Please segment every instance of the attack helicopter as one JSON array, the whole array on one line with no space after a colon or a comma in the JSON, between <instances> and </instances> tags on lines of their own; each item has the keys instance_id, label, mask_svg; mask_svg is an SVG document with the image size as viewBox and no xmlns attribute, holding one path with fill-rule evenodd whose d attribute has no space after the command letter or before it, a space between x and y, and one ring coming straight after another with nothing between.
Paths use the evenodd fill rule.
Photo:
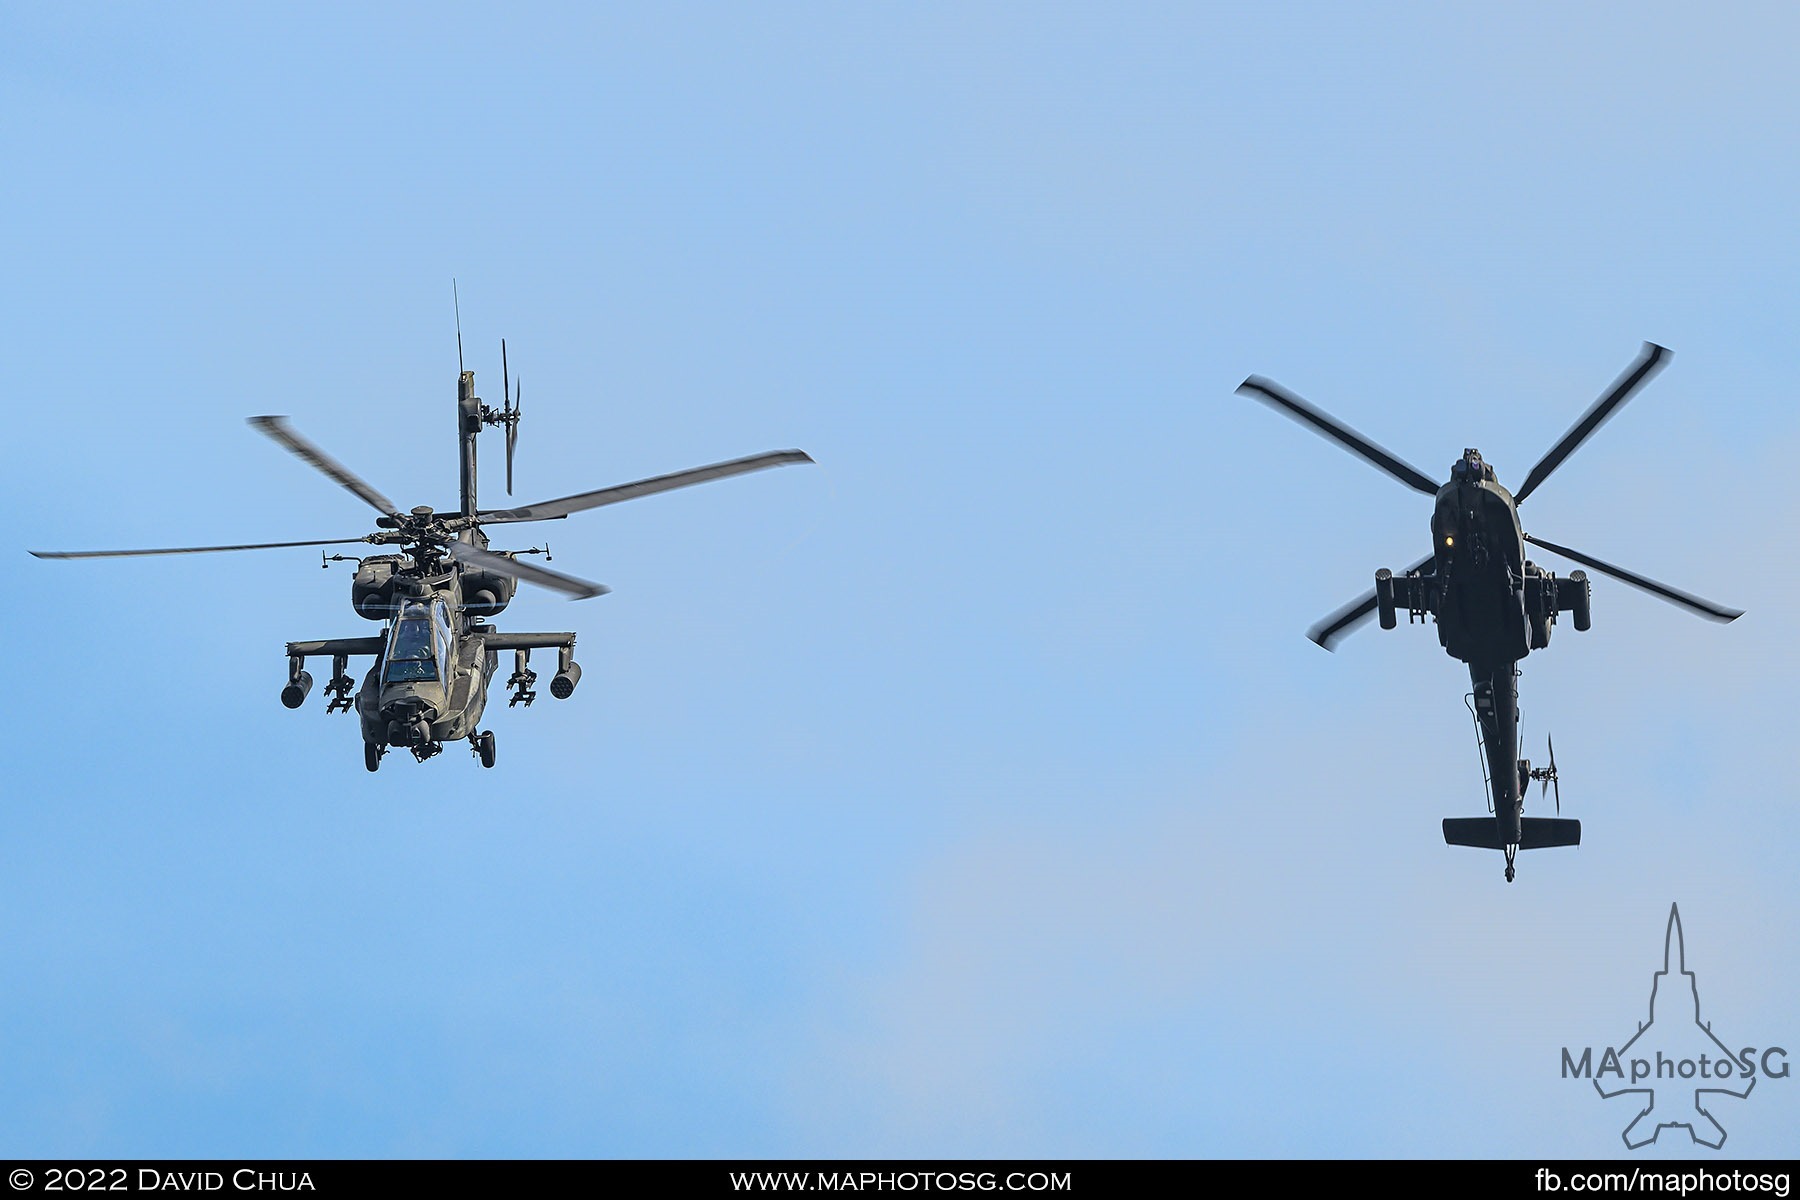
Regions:
<instances>
[{"instance_id":1,"label":"attack helicopter","mask_svg":"<svg viewBox=\"0 0 1800 1200\"><path fill-rule=\"evenodd\" d=\"M1526 532L1520 524L1519 507L1557 468L1667 364L1669 350L1646 342L1636 360L1532 468L1515 494L1504 488L1478 450L1466 449L1442 484L1266 377L1250 376L1237 390L1297 420L1410 488L1433 497L1432 552L1398 574L1386 568L1376 571L1374 588L1312 626L1307 637L1328 650L1373 614L1383 629L1394 629L1403 610L1410 622L1433 618L1442 648L1468 666L1473 688L1467 701L1475 717L1493 817L1443 819L1446 844L1502 851L1507 883L1515 879L1515 857L1518 850L1580 845L1580 821L1560 818L1560 789L1552 746L1548 766L1536 767L1519 755L1518 663L1531 651L1546 648L1559 613L1569 613L1577 632L1591 628L1591 585L1582 569L1561 577L1527 558L1527 544L1582 565L1713 621L1730 622L1742 613ZM1531 782L1556 787L1556 818L1523 817L1524 796Z\"/></svg>"},{"instance_id":2,"label":"attack helicopter","mask_svg":"<svg viewBox=\"0 0 1800 1200\"><path fill-rule=\"evenodd\" d=\"M283 416L250 417L252 427L378 511L375 532L361 537L233 545L94 551L30 551L41 559L89 559L361 544L393 547L393 552L363 557L321 554L322 563L355 562L350 601L358 616L385 624L377 636L287 642L288 672L280 701L291 710L302 707L313 684L308 659L330 659L326 712L358 712L367 771L375 772L390 749L404 748L422 763L451 743L465 739L484 768L496 762L495 733L478 728L502 651L513 651L509 707L534 703L538 673L529 666L532 650L557 650L559 663L549 686L553 698L570 698L581 677L573 632L501 632L489 621L507 608L520 581L582 600L607 593L607 587L519 559L526 554L550 559L548 545L510 552L491 549L483 527L564 519L573 513L718 479L813 460L799 449L764 453L513 508L483 510L478 503L476 439L486 429L504 430L506 492L511 495L523 389L512 380L502 340L503 404L497 409L476 396L473 371L462 369L459 328L458 432L461 506L452 514L421 505L406 511L294 429ZM374 660L355 695L348 662L364 655Z\"/></svg>"}]
</instances>

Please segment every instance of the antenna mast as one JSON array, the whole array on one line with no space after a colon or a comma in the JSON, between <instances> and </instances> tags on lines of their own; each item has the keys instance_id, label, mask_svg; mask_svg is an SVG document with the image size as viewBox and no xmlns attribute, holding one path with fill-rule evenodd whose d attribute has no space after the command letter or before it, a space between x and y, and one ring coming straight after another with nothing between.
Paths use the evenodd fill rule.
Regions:
<instances>
[{"instance_id":1,"label":"antenna mast","mask_svg":"<svg viewBox=\"0 0 1800 1200\"><path fill-rule=\"evenodd\" d=\"M460 326L460 309L459 296L457 288L457 282L453 276L453 303L455 314L459 367L459 374L465 370L463 353L462 336Z\"/></svg>"}]
</instances>

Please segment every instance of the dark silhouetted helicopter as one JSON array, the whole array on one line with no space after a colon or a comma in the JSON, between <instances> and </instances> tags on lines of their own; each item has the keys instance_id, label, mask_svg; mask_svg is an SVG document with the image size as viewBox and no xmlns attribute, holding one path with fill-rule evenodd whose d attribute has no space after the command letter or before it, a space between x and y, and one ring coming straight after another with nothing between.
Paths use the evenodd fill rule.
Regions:
<instances>
[{"instance_id":1,"label":"dark silhouetted helicopter","mask_svg":"<svg viewBox=\"0 0 1800 1200\"><path fill-rule=\"evenodd\" d=\"M249 424L380 512L376 533L358 538L158 549L31 553L49 559L105 558L365 543L395 547L396 552L363 558L337 555L323 561L356 561L351 600L357 615L387 624L378 636L290 642L288 680L280 698L289 709L301 707L314 681L305 667L308 657L331 658L326 712L355 710L359 713L367 770L376 771L389 748L404 747L421 763L453 741L466 739L484 767L495 765L495 734L478 728L501 650L515 652L509 706L533 703L537 674L529 666L530 651L556 649L560 659L549 689L558 700L570 697L580 678L572 633L505 633L486 620L506 609L520 580L582 599L604 594L609 588L519 560L519 555L549 555L547 546L517 551L491 551L483 526L562 519L576 512L757 470L813 460L799 449L765 453L515 508L482 510L477 503L476 438L485 427L504 428L507 490L511 494L520 410L518 390L513 390L502 344L504 404L496 410L475 395L473 371L460 372L457 407L461 503L457 513L440 513L425 505L402 512L391 500L295 431L280 416L251 417ZM347 661L366 654L375 660L354 697Z\"/></svg>"},{"instance_id":2,"label":"dark silhouetted helicopter","mask_svg":"<svg viewBox=\"0 0 1800 1200\"><path fill-rule=\"evenodd\" d=\"M1731 622L1741 613L1522 531L1517 507L1666 363L1670 351L1647 342L1637 360L1532 468L1515 494L1504 489L1477 449L1466 449L1443 485L1267 378L1251 376L1237 390L1289 415L1413 489L1433 497L1432 552L1400 574L1377 570L1374 588L1314 626L1307 635L1326 650L1373 614L1384 629L1394 629L1400 609L1412 620L1435 619L1440 642L1448 654L1468 664L1473 685L1472 702L1484 754L1494 818L1446 818L1442 825L1447 844L1502 850L1507 882L1514 880L1517 850L1579 845L1580 823L1571 819L1522 817L1528 783L1557 784L1553 747L1549 767L1535 768L1518 754L1518 661L1547 645L1559 612L1570 612L1577 631L1590 629L1590 584L1582 570L1561 578L1526 558L1529 543L1711 619Z\"/></svg>"}]
</instances>

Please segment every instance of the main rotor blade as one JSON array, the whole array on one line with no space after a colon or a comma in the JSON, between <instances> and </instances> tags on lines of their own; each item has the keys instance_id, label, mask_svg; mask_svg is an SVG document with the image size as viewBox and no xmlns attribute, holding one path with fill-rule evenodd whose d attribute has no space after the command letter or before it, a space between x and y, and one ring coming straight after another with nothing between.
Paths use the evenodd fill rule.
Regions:
<instances>
[{"instance_id":1,"label":"main rotor blade","mask_svg":"<svg viewBox=\"0 0 1800 1200\"><path fill-rule=\"evenodd\" d=\"M1515 504L1521 502L1577 449L1628 400L1664 367L1672 352L1659 345L1645 342L1637 359L1582 416L1532 469L1514 496Z\"/></svg>"},{"instance_id":2,"label":"main rotor blade","mask_svg":"<svg viewBox=\"0 0 1800 1200\"><path fill-rule=\"evenodd\" d=\"M166 548L61 552L29 551L32 555L41 559L84 559L167 555L335 545L366 542L366 537L359 538L314 540L272 543Z\"/></svg>"},{"instance_id":3,"label":"main rotor blade","mask_svg":"<svg viewBox=\"0 0 1800 1200\"><path fill-rule=\"evenodd\" d=\"M462 542L452 541L445 544L446 554L467 565L480 567L567 594L576 599L590 598L608 593L611 589L603 585L584 580L533 564L524 563L503 555L479 549Z\"/></svg>"},{"instance_id":4,"label":"main rotor blade","mask_svg":"<svg viewBox=\"0 0 1800 1200\"><path fill-rule=\"evenodd\" d=\"M1327 651L1334 651L1335 645L1375 612L1378 602L1373 588L1366 593L1352 601L1311 627L1307 633L1308 638ZM1419 561L1402 574L1410 575L1433 561L1435 554Z\"/></svg>"},{"instance_id":5,"label":"main rotor blade","mask_svg":"<svg viewBox=\"0 0 1800 1200\"><path fill-rule=\"evenodd\" d=\"M1713 620L1729 623L1742 615L1742 611L1725 607L1576 551L1526 533L1523 540L1593 569Z\"/></svg>"},{"instance_id":6,"label":"main rotor blade","mask_svg":"<svg viewBox=\"0 0 1800 1200\"><path fill-rule=\"evenodd\" d=\"M290 427L284 416L260 416L248 418L248 423L385 515L398 515L398 508L385 496Z\"/></svg>"},{"instance_id":7,"label":"main rotor blade","mask_svg":"<svg viewBox=\"0 0 1800 1200\"><path fill-rule=\"evenodd\" d=\"M475 518L478 524L508 523L563 518L573 513L705 482L787 464L814 462L809 455L797 449L756 455L570 496L518 508L480 512Z\"/></svg>"},{"instance_id":8,"label":"main rotor blade","mask_svg":"<svg viewBox=\"0 0 1800 1200\"><path fill-rule=\"evenodd\" d=\"M1376 593L1372 588L1366 593L1308 629L1307 638L1327 651L1334 651L1336 643L1351 632L1374 613L1377 605Z\"/></svg>"},{"instance_id":9,"label":"main rotor blade","mask_svg":"<svg viewBox=\"0 0 1800 1200\"><path fill-rule=\"evenodd\" d=\"M1435 495L1441 485L1416 468L1274 382L1260 376L1250 376L1236 390L1238 394L1249 395L1291 416L1405 484L1428 495Z\"/></svg>"}]
</instances>

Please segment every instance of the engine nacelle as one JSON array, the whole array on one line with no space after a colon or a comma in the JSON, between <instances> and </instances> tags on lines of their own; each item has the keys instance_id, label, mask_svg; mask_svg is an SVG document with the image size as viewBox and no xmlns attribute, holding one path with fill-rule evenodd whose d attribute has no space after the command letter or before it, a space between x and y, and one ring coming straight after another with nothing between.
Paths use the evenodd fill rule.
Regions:
<instances>
[{"instance_id":1,"label":"engine nacelle","mask_svg":"<svg viewBox=\"0 0 1800 1200\"><path fill-rule=\"evenodd\" d=\"M1530 650L1541 650L1549 645L1558 613L1562 607L1563 582L1554 575L1528 560L1524 565L1524 580L1523 603L1527 621L1528 645Z\"/></svg>"},{"instance_id":2,"label":"engine nacelle","mask_svg":"<svg viewBox=\"0 0 1800 1200\"><path fill-rule=\"evenodd\" d=\"M516 591L517 581L511 577L483 569L464 568L461 577L462 594L465 610L469 615L484 617L496 615L506 608Z\"/></svg>"},{"instance_id":3,"label":"engine nacelle","mask_svg":"<svg viewBox=\"0 0 1800 1200\"><path fill-rule=\"evenodd\" d=\"M1577 631L1586 632L1591 628L1591 587L1585 572L1581 570L1572 571L1566 582L1568 586L1567 607L1573 614L1573 622Z\"/></svg>"},{"instance_id":4,"label":"engine nacelle","mask_svg":"<svg viewBox=\"0 0 1800 1200\"><path fill-rule=\"evenodd\" d=\"M359 615L374 621L385 621L392 615L394 574L399 556L378 556L361 560L352 585L352 606Z\"/></svg>"}]
</instances>

